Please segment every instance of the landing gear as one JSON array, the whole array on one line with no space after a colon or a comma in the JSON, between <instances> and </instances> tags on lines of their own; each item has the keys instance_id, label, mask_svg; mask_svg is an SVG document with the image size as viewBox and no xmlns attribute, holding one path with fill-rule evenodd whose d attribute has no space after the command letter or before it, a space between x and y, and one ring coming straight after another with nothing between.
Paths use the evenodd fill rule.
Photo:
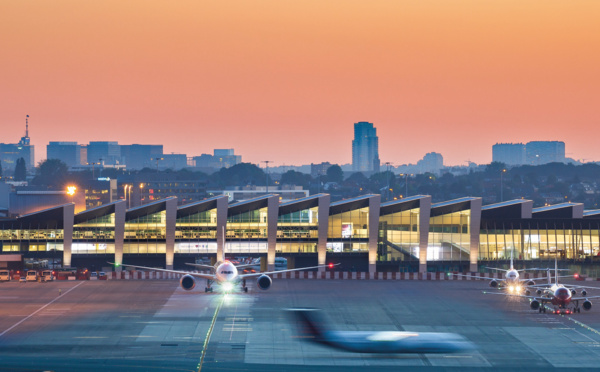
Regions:
<instances>
[{"instance_id":1,"label":"landing gear","mask_svg":"<svg viewBox=\"0 0 600 372\"><path fill-rule=\"evenodd\" d=\"M244 278L242 281L242 288L245 293L249 292L248 291L248 289L246 285L246 281Z\"/></svg>"},{"instance_id":2,"label":"landing gear","mask_svg":"<svg viewBox=\"0 0 600 372\"><path fill-rule=\"evenodd\" d=\"M205 288L205 293L211 292L211 293L213 292L213 288L211 287L212 281L208 279L207 280L207 286Z\"/></svg>"}]
</instances>

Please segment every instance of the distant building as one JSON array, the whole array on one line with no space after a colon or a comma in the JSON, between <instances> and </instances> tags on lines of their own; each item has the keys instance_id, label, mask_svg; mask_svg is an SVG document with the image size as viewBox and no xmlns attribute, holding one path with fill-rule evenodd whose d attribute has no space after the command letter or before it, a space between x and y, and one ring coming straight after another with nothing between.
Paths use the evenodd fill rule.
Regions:
<instances>
[{"instance_id":1,"label":"distant building","mask_svg":"<svg viewBox=\"0 0 600 372\"><path fill-rule=\"evenodd\" d=\"M534 165L539 165L554 162L564 163L566 161L565 154L565 143L561 141L533 141L526 144L526 158L527 164Z\"/></svg>"},{"instance_id":2,"label":"distant building","mask_svg":"<svg viewBox=\"0 0 600 372\"><path fill-rule=\"evenodd\" d=\"M223 168L228 168L241 163L242 162L241 155L234 155L234 149L214 149L213 155L207 154L203 154L200 156L193 157L193 161L196 167L201 168L212 168L217 170Z\"/></svg>"},{"instance_id":3,"label":"distant building","mask_svg":"<svg viewBox=\"0 0 600 372\"><path fill-rule=\"evenodd\" d=\"M443 156L438 153L432 152L426 154L422 160L417 161L417 168L419 169L419 173L438 173L444 168L443 161Z\"/></svg>"},{"instance_id":4,"label":"distant building","mask_svg":"<svg viewBox=\"0 0 600 372\"><path fill-rule=\"evenodd\" d=\"M358 172L379 172L380 162L378 151L378 139L375 128L372 123L364 122L359 122L354 124L354 139L352 142L352 170Z\"/></svg>"},{"instance_id":5,"label":"distant building","mask_svg":"<svg viewBox=\"0 0 600 372\"><path fill-rule=\"evenodd\" d=\"M323 176L327 174L327 169L332 166L332 164L328 162L324 162L316 164L311 163L311 177L316 178L320 176Z\"/></svg>"},{"instance_id":6,"label":"distant building","mask_svg":"<svg viewBox=\"0 0 600 372\"><path fill-rule=\"evenodd\" d=\"M84 190L86 209L89 209L108 204L118 200L117 179L112 179L104 177L100 177L96 179L87 181L85 184L79 185L79 189Z\"/></svg>"},{"instance_id":7,"label":"distant building","mask_svg":"<svg viewBox=\"0 0 600 372\"><path fill-rule=\"evenodd\" d=\"M58 142L50 142L47 146L47 159L56 159L60 160L66 164L67 166L72 167L81 165L81 149L80 145L76 142L69 142L62 141Z\"/></svg>"},{"instance_id":8,"label":"distant building","mask_svg":"<svg viewBox=\"0 0 600 372\"><path fill-rule=\"evenodd\" d=\"M121 160L126 166L128 170L139 170L145 168L156 168L156 158L163 158L163 145L152 145L132 144L130 145L121 145Z\"/></svg>"},{"instance_id":9,"label":"distant building","mask_svg":"<svg viewBox=\"0 0 600 372\"><path fill-rule=\"evenodd\" d=\"M492 146L492 162L500 162L505 164L509 166L513 166L522 165L526 163L526 146L521 143L498 143Z\"/></svg>"},{"instance_id":10,"label":"distant building","mask_svg":"<svg viewBox=\"0 0 600 372\"><path fill-rule=\"evenodd\" d=\"M28 121L29 115L26 116L26 129L25 136L21 138L17 144L10 144L0 143L0 160L4 171L14 171L18 158L24 158L26 166L28 172L31 172L35 166L35 159L34 146L30 144L30 138L28 134Z\"/></svg>"},{"instance_id":11,"label":"distant building","mask_svg":"<svg viewBox=\"0 0 600 372\"><path fill-rule=\"evenodd\" d=\"M159 161L158 164L159 169L166 169L179 170L187 167L187 154L162 154L162 160Z\"/></svg>"},{"instance_id":12,"label":"distant building","mask_svg":"<svg viewBox=\"0 0 600 372\"><path fill-rule=\"evenodd\" d=\"M309 195L309 190L304 190L301 186L289 185L285 185L281 186L269 186L268 193L266 186L256 186L232 187L225 190L208 190L208 196L227 195L230 201L242 201L274 194L279 195L280 202L286 202L310 196Z\"/></svg>"},{"instance_id":13,"label":"distant building","mask_svg":"<svg viewBox=\"0 0 600 372\"><path fill-rule=\"evenodd\" d=\"M121 149L117 141L98 141L96 142L90 142L87 146L87 157L88 163L100 163L112 165L121 164Z\"/></svg>"}]
</instances>

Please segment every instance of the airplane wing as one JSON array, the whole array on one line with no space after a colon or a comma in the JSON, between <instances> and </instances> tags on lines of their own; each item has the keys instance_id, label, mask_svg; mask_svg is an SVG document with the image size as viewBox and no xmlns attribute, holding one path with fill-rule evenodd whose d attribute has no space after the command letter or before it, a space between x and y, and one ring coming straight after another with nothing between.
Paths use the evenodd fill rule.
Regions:
<instances>
[{"instance_id":1,"label":"airplane wing","mask_svg":"<svg viewBox=\"0 0 600 372\"><path fill-rule=\"evenodd\" d=\"M323 267L333 267L330 265L317 265L319 266L306 267L294 269L290 269L274 271L266 272L260 272L254 273L237 275L242 279L246 279L245 278L258 276L271 274L298 271L306 270ZM340 265L340 263L333 265L334 266Z\"/></svg>"},{"instance_id":2,"label":"airplane wing","mask_svg":"<svg viewBox=\"0 0 600 372\"><path fill-rule=\"evenodd\" d=\"M484 294L494 294L507 296L514 297L526 298L532 300L536 300L543 304L547 302L551 302L552 300L551 298L543 297L532 296L515 294L508 293L502 292L495 292L483 291Z\"/></svg>"},{"instance_id":3,"label":"airplane wing","mask_svg":"<svg viewBox=\"0 0 600 372\"><path fill-rule=\"evenodd\" d=\"M484 268L492 270L502 271L506 272L510 270L497 268L488 267L484 267Z\"/></svg>"},{"instance_id":4,"label":"airplane wing","mask_svg":"<svg viewBox=\"0 0 600 372\"><path fill-rule=\"evenodd\" d=\"M153 268L151 267L136 266L134 265L121 264L119 265L111 262L107 262L113 265L126 267L130 267L138 269L154 271L162 272L179 274L186 275L192 275L190 276L206 279L214 280L216 279L215 275L209 274L196 273L190 272L173 270Z\"/></svg>"},{"instance_id":5,"label":"airplane wing","mask_svg":"<svg viewBox=\"0 0 600 372\"><path fill-rule=\"evenodd\" d=\"M261 265L253 264L243 264L241 265L235 265L236 269L243 269L249 267L256 267Z\"/></svg>"},{"instance_id":6,"label":"airplane wing","mask_svg":"<svg viewBox=\"0 0 600 372\"><path fill-rule=\"evenodd\" d=\"M459 274L454 274L450 273L451 276L459 276L472 278L476 279L489 280L501 281L502 282L507 280L503 278L499 279L485 277L469 275Z\"/></svg>"},{"instance_id":7,"label":"airplane wing","mask_svg":"<svg viewBox=\"0 0 600 372\"><path fill-rule=\"evenodd\" d=\"M185 264L191 266L196 267L202 269L214 271L214 266L208 265L198 264L188 263L187 263Z\"/></svg>"}]
</instances>

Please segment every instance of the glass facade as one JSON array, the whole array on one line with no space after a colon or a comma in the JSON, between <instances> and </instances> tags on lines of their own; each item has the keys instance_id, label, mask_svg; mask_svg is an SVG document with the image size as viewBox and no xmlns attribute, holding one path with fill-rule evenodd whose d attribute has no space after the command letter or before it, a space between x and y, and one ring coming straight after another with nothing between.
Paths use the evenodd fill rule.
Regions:
<instances>
[{"instance_id":1,"label":"glass facade","mask_svg":"<svg viewBox=\"0 0 600 372\"><path fill-rule=\"evenodd\" d=\"M166 253L166 211L162 211L139 217L125 222L125 232L123 253L128 254L145 254Z\"/></svg>"},{"instance_id":2,"label":"glass facade","mask_svg":"<svg viewBox=\"0 0 600 372\"><path fill-rule=\"evenodd\" d=\"M369 207L365 207L329 216L327 253L356 252L368 252L369 222L368 223Z\"/></svg>"},{"instance_id":3,"label":"glass facade","mask_svg":"<svg viewBox=\"0 0 600 372\"><path fill-rule=\"evenodd\" d=\"M380 216L379 223L378 256L378 261L393 261L418 260L419 256L419 234L420 228L419 224L420 208L407 210Z\"/></svg>"},{"instance_id":4,"label":"glass facade","mask_svg":"<svg viewBox=\"0 0 600 372\"><path fill-rule=\"evenodd\" d=\"M97 217L74 225L73 230L72 254L115 254L115 214L111 213L104 216Z\"/></svg>"},{"instance_id":5,"label":"glass facade","mask_svg":"<svg viewBox=\"0 0 600 372\"><path fill-rule=\"evenodd\" d=\"M318 207L308 209L285 214L278 217L277 230L277 234L276 253L317 253L318 231Z\"/></svg>"},{"instance_id":6,"label":"glass facade","mask_svg":"<svg viewBox=\"0 0 600 372\"><path fill-rule=\"evenodd\" d=\"M470 258L470 220L471 210L465 210L437 216L430 218L427 253L427 261L464 261L469 262Z\"/></svg>"},{"instance_id":7,"label":"glass facade","mask_svg":"<svg viewBox=\"0 0 600 372\"><path fill-rule=\"evenodd\" d=\"M480 231L480 237L479 260L510 259L510 253L514 248L514 258L526 260L547 259L584 259L598 256L600 243L600 228L596 225L585 224L572 221L528 221L524 223L516 220L515 222L484 222Z\"/></svg>"},{"instance_id":8,"label":"glass facade","mask_svg":"<svg viewBox=\"0 0 600 372\"><path fill-rule=\"evenodd\" d=\"M11 226L2 227L0 230L0 241L2 252L28 252L51 251L62 251L64 248L63 241L64 233L62 229L45 228L41 226Z\"/></svg>"},{"instance_id":9,"label":"glass facade","mask_svg":"<svg viewBox=\"0 0 600 372\"><path fill-rule=\"evenodd\" d=\"M216 239L217 237L217 208L200 212L183 217L177 217L176 221L175 242L174 253L216 253L217 247Z\"/></svg>"},{"instance_id":10,"label":"glass facade","mask_svg":"<svg viewBox=\"0 0 600 372\"><path fill-rule=\"evenodd\" d=\"M267 207L245 211L227 217L225 253L267 253L267 237L268 217Z\"/></svg>"}]
</instances>

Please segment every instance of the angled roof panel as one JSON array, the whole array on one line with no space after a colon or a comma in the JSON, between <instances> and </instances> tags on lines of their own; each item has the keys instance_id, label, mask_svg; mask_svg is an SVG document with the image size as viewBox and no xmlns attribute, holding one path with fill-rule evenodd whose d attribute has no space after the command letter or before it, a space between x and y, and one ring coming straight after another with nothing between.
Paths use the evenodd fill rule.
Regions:
<instances>
[{"instance_id":1,"label":"angled roof panel","mask_svg":"<svg viewBox=\"0 0 600 372\"><path fill-rule=\"evenodd\" d=\"M417 195L410 197L386 202L381 204L380 209L380 215L385 215L399 212L407 210L419 208L421 204L421 200L425 198L429 198L429 196L423 195Z\"/></svg>"},{"instance_id":2,"label":"angled roof panel","mask_svg":"<svg viewBox=\"0 0 600 372\"><path fill-rule=\"evenodd\" d=\"M583 204L579 203L569 203L562 203L554 205L536 208L533 209L533 218L583 218Z\"/></svg>"},{"instance_id":3,"label":"angled roof panel","mask_svg":"<svg viewBox=\"0 0 600 372\"><path fill-rule=\"evenodd\" d=\"M513 200L482 206L482 218L509 218L532 218L533 201L522 199Z\"/></svg>"},{"instance_id":4,"label":"angled roof panel","mask_svg":"<svg viewBox=\"0 0 600 372\"><path fill-rule=\"evenodd\" d=\"M471 202L482 198L470 197L464 197L458 199L437 203L431 204L431 217L462 211L471 209Z\"/></svg>"},{"instance_id":5,"label":"angled roof panel","mask_svg":"<svg viewBox=\"0 0 600 372\"><path fill-rule=\"evenodd\" d=\"M229 198L225 195L220 195L192 203L187 204L177 207L177 218L190 216L191 215L217 208L217 201L220 199Z\"/></svg>"},{"instance_id":6,"label":"angled roof panel","mask_svg":"<svg viewBox=\"0 0 600 372\"><path fill-rule=\"evenodd\" d=\"M228 216L233 216L245 212L267 207L269 198L276 197L278 198L278 195L274 194L268 194L255 198L242 201L232 204L228 205Z\"/></svg>"},{"instance_id":7,"label":"angled roof panel","mask_svg":"<svg viewBox=\"0 0 600 372\"><path fill-rule=\"evenodd\" d=\"M345 212L362 208L368 207L370 199L378 195L374 194L368 194L357 197L343 200L335 202L330 204L330 208L329 215L333 215L338 214Z\"/></svg>"},{"instance_id":8,"label":"angled roof panel","mask_svg":"<svg viewBox=\"0 0 600 372\"><path fill-rule=\"evenodd\" d=\"M134 219L156 213L161 211L166 210L166 202L173 199L176 199L176 197L170 197L163 199L137 207L132 208L126 211L126 216L125 220L130 221Z\"/></svg>"},{"instance_id":9,"label":"angled roof panel","mask_svg":"<svg viewBox=\"0 0 600 372\"><path fill-rule=\"evenodd\" d=\"M583 216L585 218L600 218L600 209L596 209L598 210L590 210L584 211Z\"/></svg>"},{"instance_id":10,"label":"angled roof panel","mask_svg":"<svg viewBox=\"0 0 600 372\"><path fill-rule=\"evenodd\" d=\"M74 224L78 224L100 217L115 213L115 205L119 203L125 203L125 200L118 200L111 203L105 204L94 208L88 209L78 213L74 217Z\"/></svg>"},{"instance_id":11,"label":"angled roof panel","mask_svg":"<svg viewBox=\"0 0 600 372\"><path fill-rule=\"evenodd\" d=\"M319 198L325 195L321 193L291 201L280 204L279 209L279 216L311 208L317 207L318 205Z\"/></svg>"}]
</instances>

